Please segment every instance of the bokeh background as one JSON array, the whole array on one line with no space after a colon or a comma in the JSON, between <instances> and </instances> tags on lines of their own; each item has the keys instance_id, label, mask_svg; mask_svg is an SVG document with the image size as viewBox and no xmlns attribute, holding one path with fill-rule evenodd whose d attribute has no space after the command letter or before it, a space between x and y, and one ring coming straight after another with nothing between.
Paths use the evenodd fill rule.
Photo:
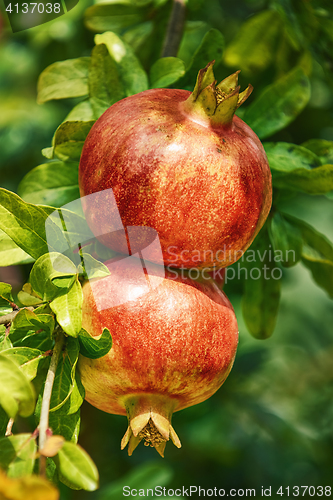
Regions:
<instances>
[{"instance_id":1,"label":"bokeh background","mask_svg":"<svg viewBox=\"0 0 333 500\"><path fill-rule=\"evenodd\" d=\"M207 488L255 488L259 497L261 487L272 487L272 498L282 498L275 494L280 486L333 486L333 302L312 280L308 270L299 264L289 269L283 269L281 306L274 335L265 341L251 338L242 319L240 283L235 278L224 287L235 309L240 329L239 348L234 367L224 386L208 401L174 415L173 424L182 442L180 451L168 443L164 460L152 449L140 445L131 458L120 450L120 440L127 427L126 418L105 414L85 403L82 408L82 426L79 441L97 464L101 478L101 489L92 493L71 490L60 484L62 500L92 499L102 500L122 498L122 484L143 489L157 485L173 488L195 485ZM311 99L300 115L287 128L268 139L300 144L313 138L333 141L333 19L331 2L296 0L241 0L234 2L219 0L189 0L184 35L178 55L187 63L204 35L211 27L219 29L225 37L226 49L217 76L221 78L240 68L242 89L251 81L256 95L267 85L300 63L306 69L311 82ZM84 22L84 13L93 0L82 0L69 14L44 25L15 34L11 33L2 2L0 12L0 186L16 192L20 181L29 170L45 161L40 149L50 146L54 131L76 103L73 99L50 102L40 106L36 102L38 76L44 68L56 61L90 55L94 33ZM333 197L297 195L285 201L284 211L307 221L333 241ZM158 56L149 47L149 19L140 27L118 28L118 32L133 46L146 67ZM28 277L29 266L0 268L0 281L10 282L17 292ZM261 37L250 36L254 18L262 23ZM17 424L21 433L33 422L21 420ZM163 14L166 20L170 9L170 2L165 2Z\"/></svg>"}]
</instances>

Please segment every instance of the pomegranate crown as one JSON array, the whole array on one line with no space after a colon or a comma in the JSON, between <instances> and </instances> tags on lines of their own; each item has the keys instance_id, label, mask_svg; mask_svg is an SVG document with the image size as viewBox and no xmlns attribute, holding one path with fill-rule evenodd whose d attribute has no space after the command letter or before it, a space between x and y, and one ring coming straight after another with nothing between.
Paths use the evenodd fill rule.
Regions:
<instances>
[{"instance_id":1,"label":"pomegranate crown","mask_svg":"<svg viewBox=\"0 0 333 500\"><path fill-rule=\"evenodd\" d=\"M226 78L218 84L214 77L213 68L215 61L212 61L203 69L199 71L195 87L189 98L184 103L184 111L188 114L202 122L215 126L231 124L236 110L249 96L254 88L250 84L243 92L239 93L240 87L238 84L238 76L240 70L234 73Z\"/></svg>"}]
</instances>

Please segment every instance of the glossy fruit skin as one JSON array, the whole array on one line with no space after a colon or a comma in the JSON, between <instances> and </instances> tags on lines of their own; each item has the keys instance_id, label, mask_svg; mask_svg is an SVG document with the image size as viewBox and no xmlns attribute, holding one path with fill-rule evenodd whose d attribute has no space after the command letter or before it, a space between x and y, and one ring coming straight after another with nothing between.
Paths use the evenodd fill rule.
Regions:
<instances>
[{"instance_id":1,"label":"glossy fruit skin","mask_svg":"<svg viewBox=\"0 0 333 500\"><path fill-rule=\"evenodd\" d=\"M263 224L270 210L272 194L270 170L264 150L256 134L236 115L229 125L208 125L183 110L183 105L191 92L185 90L153 89L124 99L111 106L94 124L85 142L79 166L79 183L81 196L112 188L124 226L147 226L155 229L160 238L165 266L209 268L225 267L238 260L251 243ZM90 227L96 235L108 231L109 223L117 215L106 202L103 206L95 204L85 214ZM111 233L97 237L102 243L117 251L127 253L127 247ZM150 260L158 262L158 256L151 253Z\"/></svg>"},{"instance_id":2,"label":"glossy fruit skin","mask_svg":"<svg viewBox=\"0 0 333 500\"><path fill-rule=\"evenodd\" d=\"M154 265L149 266L149 278L152 289L140 296L147 285L140 280L141 264L127 259L113 260L105 264L113 271L108 277L85 283L83 287L83 327L93 336L99 336L105 327L111 331L114 345L107 355L99 359L90 359L80 356L79 367L81 378L86 391L86 400L101 410L114 414L127 415L128 401L139 396L152 397L156 402L160 398L170 414L177 411L204 401L217 391L230 372L236 352L238 340L238 328L234 311L225 294L211 281L203 283L177 277L166 271L165 278L160 277L160 269ZM115 290L122 304L98 311L95 302L97 295L100 305L105 300L107 304Z\"/></svg>"}]
</instances>

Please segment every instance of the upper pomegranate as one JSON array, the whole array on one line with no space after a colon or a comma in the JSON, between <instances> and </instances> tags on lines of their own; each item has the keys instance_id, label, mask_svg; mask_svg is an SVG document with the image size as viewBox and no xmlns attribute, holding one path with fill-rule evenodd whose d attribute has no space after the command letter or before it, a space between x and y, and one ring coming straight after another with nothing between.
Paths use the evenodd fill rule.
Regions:
<instances>
[{"instance_id":1,"label":"upper pomegranate","mask_svg":"<svg viewBox=\"0 0 333 500\"><path fill-rule=\"evenodd\" d=\"M155 229L159 235L165 266L210 268L227 266L238 260L251 243L263 225L270 210L272 198L271 175L265 152L259 139L249 126L233 114L252 92L251 86L239 94L238 71L217 85L212 69L213 63L209 63L206 68L200 70L194 90L152 89L124 99L111 106L94 124L83 147L79 170L80 194L84 196L111 188L117 204L92 202L85 214L90 228L102 243L119 252L128 253L128 249L122 238L117 239L117 232L109 232L113 220L121 219L124 226L147 226ZM159 262L153 251L148 259Z\"/></svg>"}]
</instances>

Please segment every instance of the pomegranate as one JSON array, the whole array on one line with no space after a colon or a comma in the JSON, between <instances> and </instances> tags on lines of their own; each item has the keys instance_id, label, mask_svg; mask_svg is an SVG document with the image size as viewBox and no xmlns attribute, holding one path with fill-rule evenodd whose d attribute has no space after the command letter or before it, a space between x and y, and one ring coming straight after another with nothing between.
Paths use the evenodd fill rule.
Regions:
<instances>
[{"instance_id":1,"label":"pomegranate","mask_svg":"<svg viewBox=\"0 0 333 500\"><path fill-rule=\"evenodd\" d=\"M93 336L99 336L105 327L112 331L113 347L107 355L98 359L89 359L81 355L78 364L82 381L86 391L86 400L97 408L112 414L127 415L129 424L121 443L122 450L128 443L128 452L130 456L141 440L153 447L163 456L165 445L170 438L177 447L181 446L180 441L171 424L172 413L204 401L215 393L227 378L233 364L238 341L238 328L234 311L226 296L212 280L198 282L166 270L150 262L148 274L143 272L140 259L130 257L119 260L115 258L105 262L112 274L102 279L93 279L83 285L83 327Z\"/></svg>"},{"instance_id":2,"label":"pomegranate","mask_svg":"<svg viewBox=\"0 0 333 500\"><path fill-rule=\"evenodd\" d=\"M126 98L112 105L94 124L84 144L79 167L79 183L81 196L112 189L116 200L116 205L107 202L91 204L85 213L89 226L102 243L119 252L127 253L127 247L122 238L117 238L117 231L109 231L113 220L120 216L124 226L147 226L156 230L161 242L164 264L178 267L223 268L235 262L249 246L262 226L269 212L272 198L271 176L265 152L259 139L249 126L233 114L253 90L250 85L242 94L238 85L238 71L217 85L213 72L213 61L200 71L193 92L171 89L152 89ZM153 262L159 262L152 251L150 257Z\"/></svg>"}]
</instances>

